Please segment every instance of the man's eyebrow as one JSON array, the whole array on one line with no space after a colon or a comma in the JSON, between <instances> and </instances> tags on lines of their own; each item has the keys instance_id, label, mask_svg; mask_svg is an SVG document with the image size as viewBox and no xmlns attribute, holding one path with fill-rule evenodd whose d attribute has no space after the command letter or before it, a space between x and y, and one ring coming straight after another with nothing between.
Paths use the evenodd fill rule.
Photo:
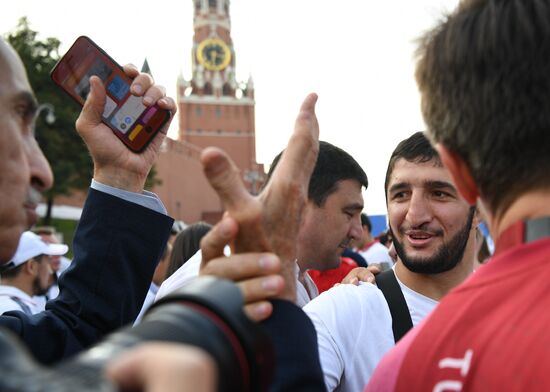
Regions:
<instances>
[{"instance_id":1,"label":"man's eyebrow","mask_svg":"<svg viewBox=\"0 0 550 392\"><path fill-rule=\"evenodd\" d=\"M364 209L364 205L361 203L353 203L344 207L344 210L358 211L357 210L361 211Z\"/></svg>"},{"instance_id":2,"label":"man's eyebrow","mask_svg":"<svg viewBox=\"0 0 550 392\"><path fill-rule=\"evenodd\" d=\"M392 193L398 191L409 189L410 189L410 184L407 182L402 182L394 184L388 189L388 193Z\"/></svg>"},{"instance_id":3,"label":"man's eyebrow","mask_svg":"<svg viewBox=\"0 0 550 392\"><path fill-rule=\"evenodd\" d=\"M456 192L455 186L451 183L445 181L441 181L437 180L435 181L426 181L424 185L428 188L435 189L448 189L454 191L452 192Z\"/></svg>"}]
</instances>

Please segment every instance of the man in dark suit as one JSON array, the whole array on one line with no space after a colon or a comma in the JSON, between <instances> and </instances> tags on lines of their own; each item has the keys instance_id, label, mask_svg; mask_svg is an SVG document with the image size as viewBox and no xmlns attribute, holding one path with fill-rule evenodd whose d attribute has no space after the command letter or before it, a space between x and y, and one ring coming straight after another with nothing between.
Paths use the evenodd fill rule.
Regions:
<instances>
[{"instance_id":1,"label":"man in dark suit","mask_svg":"<svg viewBox=\"0 0 550 392\"><path fill-rule=\"evenodd\" d=\"M138 313L154 269L170 231L173 220L166 215L162 203L155 196L142 192L145 180L166 133L159 134L142 154L137 155L129 151L101 121L101 115L105 101L105 90L100 80L94 76L90 81L92 90L77 122L77 129L88 146L94 162L94 182L90 190L75 237L74 246L75 259L69 269L60 281L61 293L58 299L49 303L45 312L30 317L21 312L10 312L0 318L0 325L8 328L18 335L38 360L44 363L52 363L91 345L104 335L132 321ZM49 189L53 181L51 169L36 141L34 134L34 121L38 106L19 57L5 41L0 40L0 207L0 264L8 263L14 254L22 232L37 221L36 209L41 193ZM164 96L163 89L155 86L150 76L138 72L134 67L126 66L125 71L133 79L132 90L135 95L147 97L161 107L172 111L176 108L173 100Z\"/></svg>"}]
</instances>

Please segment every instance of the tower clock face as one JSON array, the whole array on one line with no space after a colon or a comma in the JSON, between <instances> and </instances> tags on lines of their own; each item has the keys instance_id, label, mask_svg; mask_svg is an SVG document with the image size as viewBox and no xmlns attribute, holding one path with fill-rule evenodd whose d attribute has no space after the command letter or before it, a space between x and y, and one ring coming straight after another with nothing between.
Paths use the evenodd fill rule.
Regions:
<instances>
[{"instance_id":1,"label":"tower clock face","mask_svg":"<svg viewBox=\"0 0 550 392\"><path fill-rule=\"evenodd\" d=\"M207 38L198 45L197 52L197 58L200 64L202 64L207 70L216 71L222 70L228 66L231 60L231 52L228 46L222 40L215 38Z\"/></svg>"}]
</instances>

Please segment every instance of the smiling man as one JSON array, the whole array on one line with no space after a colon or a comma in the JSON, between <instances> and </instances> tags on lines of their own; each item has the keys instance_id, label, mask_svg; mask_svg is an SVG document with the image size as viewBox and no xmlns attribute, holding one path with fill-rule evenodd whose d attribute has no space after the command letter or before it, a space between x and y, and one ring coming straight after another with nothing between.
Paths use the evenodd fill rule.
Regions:
<instances>
[{"instance_id":1,"label":"smiling man","mask_svg":"<svg viewBox=\"0 0 550 392\"><path fill-rule=\"evenodd\" d=\"M550 328L550 293L548 281L550 274L550 29L550 0L463 0L418 41L416 77L421 97L421 108L430 138L452 176L460 193L472 206L477 204L484 213L490 233L495 242L495 251L490 261L447 296L421 327L411 333L385 357L369 384L368 391L523 391L547 390L550 383Z\"/></svg>"},{"instance_id":2,"label":"smiling man","mask_svg":"<svg viewBox=\"0 0 550 392\"><path fill-rule=\"evenodd\" d=\"M442 165L436 152L422 133L415 133L397 146L390 159L385 184L389 221L398 258L393 270L387 271L385 277L392 278L406 308L405 317L410 325L417 325L449 290L460 283L472 272L475 249L475 228L478 222L474 210L459 195L448 172ZM317 331L321 363L328 390L359 391L365 386L378 362L399 338L392 328L397 321L381 290L370 284L351 285L347 284L331 289L309 303L304 309L313 321Z\"/></svg>"}]
</instances>

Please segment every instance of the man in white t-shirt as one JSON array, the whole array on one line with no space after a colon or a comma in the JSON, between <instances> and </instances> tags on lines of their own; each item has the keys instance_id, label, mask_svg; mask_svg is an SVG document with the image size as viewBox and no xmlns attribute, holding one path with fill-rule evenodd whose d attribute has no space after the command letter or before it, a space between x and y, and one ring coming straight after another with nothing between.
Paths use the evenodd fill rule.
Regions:
<instances>
[{"instance_id":1,"label":"man in white t-shirt","mask_svg":"<svg viewBox=\"0 0 550 392\"><path fill-rule=\"evenodd\" d=\"M389 254L389 249L387 248L372 236L372 224L367 214L363 213L361 215L361 223L363 231L363 234L361 238L357 243L357 247L356 251L366 260L369 265L374 263L381 265L385 263L390 266L393 266L393 261Z\"/></svg>"},{"instance_id":2,"label":"man in white t-shirt","mask_svg":"<svg viewBox=\"0 0 550 392\"><path fill-rule=\"evenodd\" d=\"M475 211L458 193L447 170L443 167L436 152L422 133L416 133L398 145L390 158L385 184L389 223L398 257L393 271L409 312L413 327L418 324L436 305L442 296L465 279L472 272L475 249L475 229L479 223ZM382 291L374 285L361 283L357 286L348 284L340 285L322 294L303 308L316 326L321 362L328 391L362 391L381 358L395 343L390 309Z\"/></svg>"},{"instance_id":3,"label":"man in white t-shirt","mask_svg":"<svg viewBox=\"0 0 550 392\"><path fill-rule=\"evenodd\" d=\"M49 256L60 256L68 252L68 246L61 244L48 244L34 233L27 231L22 234L17 250L10 262L3 266L0 272L1 279L0 292L0 314L14 310L22 311L28 314L35 314L44 310L44 302L37 300L32 296L41 296L45 294L53 283L53 271L50 264Z\"/></svg>"}]
</instances>

